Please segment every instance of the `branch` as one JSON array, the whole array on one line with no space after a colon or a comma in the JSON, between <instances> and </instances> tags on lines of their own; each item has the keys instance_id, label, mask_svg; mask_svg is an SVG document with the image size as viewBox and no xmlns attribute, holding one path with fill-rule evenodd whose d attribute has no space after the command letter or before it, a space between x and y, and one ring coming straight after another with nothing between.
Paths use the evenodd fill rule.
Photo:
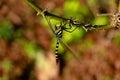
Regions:
<instances>
[{"instance_id":1,"label":"branch","mask_svg":"<svg viewBox=\"0 0 120 80\"><path fill-rule=\"evenodd\" d=\"M36 11L37 11L37 13L42 15L47 16L54 18L61 19L69 24L73 26L73 25L78 27L82 27L86 30L95 30L99 29L97 30L103 29L107 29L112 28L107 25L94 25L82 23L78 22L75 20L70 19L59 16L53 14L48 12L48 11L45 10L36 5L32 0L25 0L26 3Z\"/></svg>"},{"instance_id":2,"label":"branch","mask_svg":"<svg viewBox=\"0 0 120 80\"><path fill-rule=\"evenodd\" d=\"M65 21L69 19L62 17L61 17L48 12L49 11L46 11L38 6L31 0L24 0L26 3L36 11L39 13L37 14L43 14L43 12L45 16L48 16L56 18L61 19Z\"/></svg>"},{"instance_id":3,"label":"branch","mask_svg":"<svg viewBox=\"0 0 120 80\"><path fill-rule=\"evenodd\" d=\"M59 16L58 16L54 14L50 13L44 9L43 9L38 6L31 0L24 0L26 3L36 11L38 11L36 12L40 15L48 16L54 18L61 19L66 22L70 25L73 26L73 25L78 27L82 27L86 30L96 30L99 29L97 30L103 29L107 29L112 28L108 25L95 25L89 24L81 23L75 20L70 19Z\"/></svg>"}]
</instances>

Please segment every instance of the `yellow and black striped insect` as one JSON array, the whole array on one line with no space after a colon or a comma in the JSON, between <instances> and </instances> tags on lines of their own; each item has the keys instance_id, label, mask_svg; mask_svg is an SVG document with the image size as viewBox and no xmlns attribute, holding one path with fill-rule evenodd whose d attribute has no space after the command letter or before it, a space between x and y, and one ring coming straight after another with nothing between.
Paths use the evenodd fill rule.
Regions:
<instances>
[{"instance_id":1,"label":"yellow and black striped insect","mask_svg":"<svg viewBox=\"0 0 120 80\"><path fill-rule=\"evenodd\" d=\"M86 31L88 29L89 30L98 28L103 26L105 25L97 25L87 24L81 23L77 21L70 19L69 19L65 22L63 21L59 23L61 24L57 25L56 25L53 27L49 19L45 16L45 17L47 21L49 26L56 38L56 47L55 51L56 61L58 64L59 60L59 54L58 56L59 52L59 48L58 50L59 46L59 42L60 43L66 47L76 59L78 62L79 60L79 58L76 54L67 44L62 41L63 30L64 31L71 33L77 29L77 28L81 28L80 27L85 29Z\"/></svg>"},{"instance_id":2,"label":"yellow and black striped insect","mask_svg":"<svg viewBox=\"0 0 120 80\"><path fill-rule=\"evenodd\" d=\"M47 21L50 28L55 36L57 40L56 47L56 55L58 54L59 42L64 45L67 49L70 49L68 50L72 52L70 53L74 53L74 51L72 51L72 49L67 45L63 42L61 38L62 38L62 35L63 31L72 32L77 28L83 27L81 28L83 28L87 31L88 30L92 30L103 29L103 28L107 26L105 25L93 25L79 22L78 20L78 22L72 19L69 19L62 17L52 14L45 10L43 10L43 9L38 7L38 6L27 0L25 1L39 13L40 11L41 13L42 14L44 18L46 18ZM112 18L112 22L110 22L111 24L111 26L119 28L120 26L120 13L118 9L114 14L111 14ZM61 23L60 26L53 26L57 28L55 29L53 28L48 18L46 17L52 17L57 18L63 21L64 22L66 22L66 24L62 24L64 23ZM115 0L117 4L117 8L119 5L120 0L119 2L119 0ZM77 56L75 54L71 54L78 59L79 60ZM74 30L71 31L71 28L74 27L75 26ZM66 26L66 25L67 23L69 25L68 29ZM55 57L57 57L58 60L58 56ZM41 12L42 11L44 12Z\"/></svg>"},{"instance_id":3,"label":"yellow and black striped insect","mask_svg":"<svg viewBox=\"0 0 120 80\"><path fill-rule=\"evenodd\" d=\"M60 41L62 38L63 31L66 31L71 33L72 32L76 29L76 28L72 30L69 29L71 29L71 25L69 28L66 28L66 23L62 23L61 21L60 25L55 25L55 30L56 40L57 38L56 43L56 49L55 50L56 60L57 64L59 60L59 51L58 53L59 45Z\"/></svg>"},{"instance_id":4,"label":"yellow and black striped insect","mask_svg":"<svg viewBox=\"0 0 120 80\"><path fill-rule=\"evenodd\" d=\"M55 51L56 61L58 64L59 58L58 53L59 43L60 43L66 47L66 50L67 48L78 61L79 58L78 57L72 49L66 44L62 41L62 35L63 31L72 32L76 29L76 28L73 30L72 31L70 26L70 28L66 28L66 23L62 23L61 21L60 25L55 25L55 27L53 27L50 21L49 17L45 16L43 17L46 19L49 26L51 30L55 36L57 40L56 43L56 50Z\"/></svg>"},{"instance_id":5,"label":"yellow and black striped insect","mask_svg":"<svg viewBox=\"0 0 120 80\"><path fill-rule=\"evenodd\" d=\"M78 60L79 60L78 56L74 54L76 53L73 51L72 50L67 44L65 44L62 40L63 31L69 32L70 33L77 29L78 27L79 29L79 25L80 26L85 29L92 29L97 28L102 26L104 25L97 25L87 24L79 23L75 21L72 21L70 18L71 22L69 23L68 23L61 22L60 25L55 25L54 29L55 28L54 30L52 26L51 25L50 21L48 21L48 23L51 29L55 35L56 37L56 47L55 51L56 61L58 64L59 60L59 43L62 43L65 47L71 51L73 56ZM74 24L75 26L75 28L71 29L73 26ZM67 28L67 23L68 25L68 26Z\"/></svg>"},{"instance_id":6,"label":"yellow and black striped insect","mask_svg":"<svg viewBox=\"0 0 120 80\"><path fill-rule=\"evenodd\" d=\"M55 28L56 34L55 34L57 39L56 44L55 54L56 58L56 62L58 63L59 59L58 50L60 41L59 41L62 37L63 29L64 25L63 27L61 23L60 26L57 26L56 24Z\"/></svg>"}]
</instances>

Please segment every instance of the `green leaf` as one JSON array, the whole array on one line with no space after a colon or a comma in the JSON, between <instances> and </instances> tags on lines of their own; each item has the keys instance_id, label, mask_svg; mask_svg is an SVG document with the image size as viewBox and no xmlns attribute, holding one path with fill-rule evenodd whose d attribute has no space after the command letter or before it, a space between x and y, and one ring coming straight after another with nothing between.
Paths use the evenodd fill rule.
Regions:
<instances>
[{"instance_id":1,"label":"green leaf","mask_svg":"<svg viewBox=\"0 0 120 80\"><path fill-rule=\"evenodd\" d=\"M105 76L105 75L101 77L101 80L112 80L112 78L108 76Z\"/></svg>"},{"instance_id":2,"label":"green leaf","mask_svg":"<svg viewBox=\"0 0 120 80\"><path fill-rule=\"evenodd\" d=\"M120 35L118 35L116 36L115 37L113 41L115 41L113 42L120 45Z\"/></svg>"},{"instance_id":3,"label":"green leaf","mask_svg":"<svg viewBox=\"0 0 120 80\"><path fill-rule=\"evenodd\" d=\"M37 49L37 45L33 42L30 42L24 39L20 39L22 40L18 40L24 47L24 49L27 54L30 58L34 58L36 53L37 53L38 47Z\"/></svg>"},{"instance_id":4,"label":"green leaf","mask_svg":"<svg viewBox=\"0 0 120 80\"><path fill-rule=\"evenodd\" d=\"M10 40L12 39L14 34L14 30L13 26L10 22L4 21L2 22L0 22L0 38L4 38Z\"/></svg>"},{"instance_id":5,"label":"green leaf","mask_svg":"<svg viewBox=\"0 0 120 80\"><path fill-rule=\"evenodd\" d=\"M71 33L65 31L63 34L63 41L67 43L69 43L80 40L81 39L85 36L85 32L82 28L78 29L78 27L76 30Z\"/></svg>"},{"instance_id":6,"label":"green leaf","mask_svg":"<svg viewBox=\"0 0 120 80\"><path fill-rule=\"evenodd\" d=\"M8 60L4 60L2 63L3 68L8 72L11 70L12 66L12 62Z\"/></svg>"},{"instance_id":7,"label":"green leaf","mask_svg":"<svg viewBox=\"0 0 120 80\"><path fill-rule=\"evenodd\" d=\"M64 12L66 17L70 17L77 14L78 10L79 10L80 6L79 2L76 0L67 0L64 4Z\"/></svg>"},{"instance_id":8,"label":"green leaf","mask_svg":"<svg viewBox=\"0 0 120 80\"><path fill-rule=\"evenodd\" d=\"M90 14L89 13L89 11L87 7L82 5L81 5L79 0L66 0L65 4L64 2L64 7L63 8L65 17L69 17L67 18L72 17L79 19L79 20L83 20L83 16L86 15Z\"/></svg>"},{"instance_id":9,"label":"green leaf","mask_svg":"<svg viewBox=\"0 0 120 80\"><path fill-rule=\"evenodd\" d=\"M93 45L94 44L92 40L87 40L81 44L79 49L81 49L79 50L83 52L86 51L88 49L90 49Z\"/></svg>"},{"instance_id":10,"label":"green leaf","mask_svg":"<svg viewBox=\"0 0 120 80\"><path fill-rule=\"evenodd\" d=\"M104 16L102 16L95 18L95 20L93 22L93 24L100 25L104 25L108 23L108 18Z\"/></svg>"}]
</instances>

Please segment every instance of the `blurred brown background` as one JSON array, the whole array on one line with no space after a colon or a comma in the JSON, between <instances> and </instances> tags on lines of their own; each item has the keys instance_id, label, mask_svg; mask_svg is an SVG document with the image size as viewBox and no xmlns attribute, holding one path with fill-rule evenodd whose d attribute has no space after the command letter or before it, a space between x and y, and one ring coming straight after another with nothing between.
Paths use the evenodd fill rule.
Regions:
<instances>
[{"instance_id":1,"label":"blurred brown background","mask_svg":"<svg viewBox=\"0 0 120 80\"><path fill-rule=\"evenodd\" d=\"M63 33L63 41L73 49L79 57L81 64L71 55L69 51L64 48L66 46L61 46L59 50L61 62L60 65L56 65L55 60L54 52L55 48L55 38L48 26L48 25L42 17L35 14L37 14L31 7L26 4L24 0L0 0L0 80L120 80L120 34L119 30L115 30L111 29L107 30L96 30L86 32L84 29L78 29L72 33L66 33L68 32ZM111 21L110 17L102 16L95 16L98 14L109 13L113 13L118 9L117 4L119 0L34 0L36 4L54 14L65 17L69 18L71 17L74 19L78 19L82 22L87 23L98 24L96 25L105 24L109 24ZM55 22L54 20L53 23Z\"/></svg>"}]
</instances>

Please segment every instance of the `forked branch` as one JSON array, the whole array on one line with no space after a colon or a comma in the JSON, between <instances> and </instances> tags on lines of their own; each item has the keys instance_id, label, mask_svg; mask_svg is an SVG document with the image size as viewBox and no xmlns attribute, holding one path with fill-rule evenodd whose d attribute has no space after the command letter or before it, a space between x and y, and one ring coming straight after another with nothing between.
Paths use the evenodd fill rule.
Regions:
<instances>
[{"instance_id":1,"label":"forked branch","mask_svg":"<svg viewBox=\"0 0 120 80\"><path fill-rule=\"evenodd\" d=\"M77 21L72 19L73 18L66 18L59 16L56 15L48 12L47 10L43 9L38 6L31 0L25 0L26 3L36 11L37 11L38 15L42 15L47 16L58 19L62 19L61 20L66 22L67 23L71 26L83 27L85 30L93 30L106 29L111 28L107 26L109 25L95 25L89 24L81 23Z\"/></svg>"}]
</instances>

